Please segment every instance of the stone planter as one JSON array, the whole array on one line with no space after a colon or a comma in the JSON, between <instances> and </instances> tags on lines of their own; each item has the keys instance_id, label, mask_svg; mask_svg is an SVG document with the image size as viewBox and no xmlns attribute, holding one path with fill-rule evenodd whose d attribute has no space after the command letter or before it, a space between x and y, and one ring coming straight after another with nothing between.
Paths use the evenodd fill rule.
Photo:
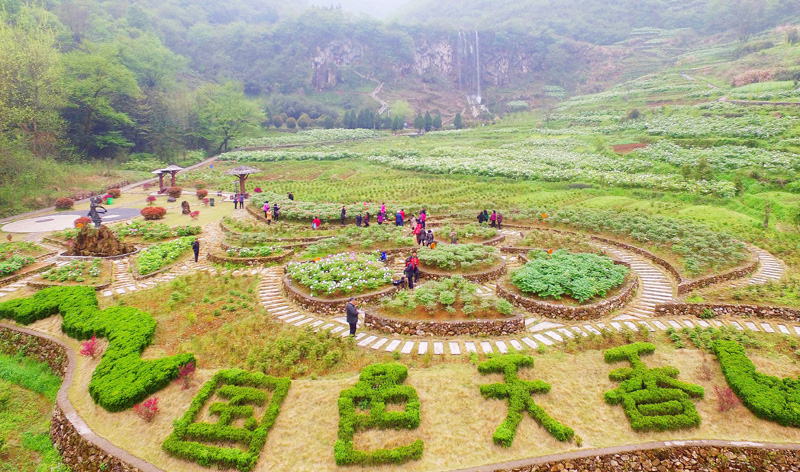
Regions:
<instances>
[{"instance_id":1,"label":"stone planter","mask_svg":"<svg viewBox=\"0 0 800 472\"><path fill-rule=\"evenodd\" d=\"M60 261L66 261L89 260L95 259L108 260L117 260L126 258L135 255L141 250L138 247L132 252L120 255L112 256L75 256L69 255L65 252L59 254L56 259Z\"/></svg>"},{"instance_id":2,"label":"stone planter","mask_svg":"<svg viewBox=\"0 0 800 472\"><path fill-rule=\"evenodd\" d=\"M420 277L429 280L436 280L458 276L461 276L467 280L476 283L485 283L497 279L506 273L507 269L506 263L503 260L500 264L480 272L462 274L460 273L442 271L420 265L419 272Z\"/></svg>"},{"instance_id":3,"label":"stone planter","mask_svg":"<svg viewBox=\"0 0 800 472\"><path fill-rule=\"evenodd\" d=\"M24 267L16 273L7 276L0 279L0 287L2 287L13 283L21 279L34 274L40 273L55 267L56 263L50 263L36 268L28 268L28 270Z\"/></svg>"},{"instance_id":4,"label":"stone planter","mask_svg":"<svg viewBox=\"0 0 800 472\"><path fill-rule=\"evenodd\" d=\"M710 310L715 317L724 316L735 316L747 318L775 318L800 323L800 310L785 307L750 305L718 304L709 303L704 304L670 303L657 304L655 308L655 316L662 316L677 317L692 316L700 318L707 316L706 310Z\"/></svg>"},{"instance_id":5,"label":"stone planter","mask_svg":"<svg viewBox=\"0 0 800 472\"><path fill-rule=\"evenodd\" d=\"M285 250L279 254L270 256L246 258L238 257L230 257L226 255L210 253L208 253L207 257L209 261L221 264L229 263L249 266L266 264L283 262L289 258L295 253L291 250Z\"/></svg>"},{"instance_id":6,"label":"stone planter","mask_svg":"<svg viewBox=\"0 0 800 472\"><path fill-rule=\"evenodd\" d=\"M680 295L688 293L693 290L724 282L742 278L758 269L760 262L757 253L751 251L754 259L748 262L744 265L721 274L712 275L694 280L684 280L678 285L677 292Z\"/></svg>"},{"instance_id":7,"label":"stone planter","mask_svg":"<svg viewBox=\"0 0 800 472\"><path fill-rule=\"evenodd\" d=\"M351 296L333 299L313 297L304 293L294 286L288 275L284 275L282 279L282 288L285 292L288 299L305 309L311 312L323 315L333 316L337 315L342 316L344 315L345 306ZM372 303L397 291L399 287L391 285L383 289L370 293L352 296L361 303Z\"/></svg>"},{"instance_id":8,"label":"stone planter","mask_svg":"<svg viewBox=\"0 0 800 472\"><path fill-rule=\"evenodd\" d=\"M370 311L365 311L365 325L369 328L392 334L411 336L503 336L524 331L525 327L525 318L519 315L502 319L484 319L443 321L402 319L383 316Z\"/></svg>"},{"instance_id":9,"label":"stone planter","mask_svg":"<svg viewBox=\"0 0 800 472\"><path fill-rule=\"evenodd\" d=\"M639 278L631 275L616 295L596 303L578 306L562 305L528 297L522 294L505 279L498 281L496 287L497 295L517 306L537 315L549 318L575 321L596 320L624 307L632 300L639 285Z\"/></svg>"}]
</instances>

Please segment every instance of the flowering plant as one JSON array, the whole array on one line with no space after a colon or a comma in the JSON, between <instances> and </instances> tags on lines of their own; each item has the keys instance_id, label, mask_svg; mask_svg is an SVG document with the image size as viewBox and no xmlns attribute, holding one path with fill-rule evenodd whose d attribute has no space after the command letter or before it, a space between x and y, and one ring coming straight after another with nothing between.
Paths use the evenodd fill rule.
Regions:
<instances>
[{"instance_id":1,"label":"flowering plant","mask_svg":"<svg viewBox=\"0 0 800 472\"><path fill-rule=\"evenodd\" d=\"M287 266L287 274L297 284L310 290L313 297L319 294L327 296L348 295L373 291L391 283L392 279L392 273L390 269L374 257L352 252L336 254L323 258L318 261L305 263L293 262Z\"/></svg>"}]
</instances>

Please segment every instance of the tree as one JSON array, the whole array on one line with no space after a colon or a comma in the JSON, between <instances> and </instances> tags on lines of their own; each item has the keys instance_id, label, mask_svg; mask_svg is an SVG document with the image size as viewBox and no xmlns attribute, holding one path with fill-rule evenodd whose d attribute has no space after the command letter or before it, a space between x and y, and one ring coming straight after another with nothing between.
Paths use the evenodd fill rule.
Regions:
<instances>
[{"instance_id":1,"label":"tree","mask_svg":"<svg viewBox=\"0 0 800 472\"><path fill-rule=\"evenodd\" d=\"M394 134L395 133L402 130L404 126L404 122L400 116L395 116L393 120L392 119L391 130Z\"/></svg>"},{"instance_id":2,"label":"tree","mask_svg":"<svg viewBox=\"0 0 800 472\"><path fill-rule=\"evenodd\" d=\"M426 132L429 132L432 128L433 124L433 120L431 115L430 112L426 111L426 113L424 117L424 128Z\"/></svg>"},{"instance_id":3,"label":"tree","mask_svg":"<svg viewBox=\"0 0 800 472\"><path fill-rule=\"evenodd\" d=\"M297 125L302 129L306 129L307 127L311 125L311 119L308 114L303 113L297 121Z\"/></svg>"},{"instance_id":4,"label":"tree","mask_svg":"<svg viewBox=\"0 0 800 472\"><path fill-rule=\"evenodd\" d=\"M145 88L164 88L172 86L178 73L185 69L188 63L187 59L174 53L164 45L155 34L149 32L134 38L124 36L120 38L120 52L121 62L136 75L139 85Z\"/></svg>"},{"instance_id":5,"label":"tree","mask_svg":"<svg viewBox=\"0 0 800 472\"><path fill-rule=\"evenodd\" d=\"M331 129L335 127L335 121L333 117L329 115L326 115L323 121L323 127L326 129Z\"/></svg>"},{"instance_id":6,"label":"tree","mask_svg":"<svg viewBox=\"0 0 800 472\"><path fill-rule=\"evenodd\" d=\"M265 116L259 105L244 96L242 85L236 82L228 82L222 85L208 84L198 89L195 106L195 111L198 125L197 134L213 148L216 147L216 153L227 151L229 143L232 139L258 129Z\"/></svg>"},{"instance_id":7,"label":"tree","mask_svg":"<svg viewBox=\"0 0 800 472\"><path fill-rule=\"evenodd\" d=\"M108 44L98 44L83 42L83 49L70 52L63 57L66 68L69 102L63 114L69 125L69 132L73 142L90 156L113 152L120 148L129 147L133 144L122 136L122 130L135 124L127 113L122 110L127 100L140 98L141 94L134 73L121 63L118 48Z\"/></svg>"},{"instance_id":8,"label":"tree","mask_svg":"<svg viewBox=\"0 0 800 472\"><path fill-rule=\"evenodd\" d=\"M453 125L455 129L462 129L463 127L463 122L461 113L456 113Z\"/></svg>"},{"instance_id":9,"label":"tree","mask_svg":"<svg viewBox=\"0 0 800 472\"><path fill-rule=\"evenodd\" d=\"M438 114L433 117L432 123L432 127L437 130L441 129L442 125L442 119L441 115L437 113Z\"/></svg>"},{"instance_id":10,"label":"tree","mask_svg":"<svg viewBox=\"0 0 800 472\"><path fill-rule=\"evenodd\" d=\"M413 121L414 127L420 134L425 127L425 121L422 115L421 114L417 114L417 115L414 119L414 123Z\"/></svg>"},{"instance_id":11,"label":"tree","mask_svg":"<svg viewBox=\"0 0 800 472\"><path fill-rule=\"evenodd\" d=\"M289 117L286 122L286 125L288 129L292 129L292 130L296 128L297 124L296 120L292 117Z\"/></svg>"},{"instance_id":12,"label":"tree","mask_svg":"<svg viewBox=\"0 0 800 472\"><path fill-rule=\"evenodd\" d=\"M714 174L713 169L710 164L708 160L705 156L699 157L699 159L697 164L695 168L694 176L696 180L700 181L701 180L710 181L714 180Z\"/></svg>"},{"instance_id":13,"label":"tree","mask_svg":"<svg viewBox=\"0 0 800 472\"><path fill-rule=\"evenodd\" d=\"M283 126L284 121L281 115L275 115L272 120L272 124L277 128L281 128L282 124Z\"/></svg>"}]
</instances>

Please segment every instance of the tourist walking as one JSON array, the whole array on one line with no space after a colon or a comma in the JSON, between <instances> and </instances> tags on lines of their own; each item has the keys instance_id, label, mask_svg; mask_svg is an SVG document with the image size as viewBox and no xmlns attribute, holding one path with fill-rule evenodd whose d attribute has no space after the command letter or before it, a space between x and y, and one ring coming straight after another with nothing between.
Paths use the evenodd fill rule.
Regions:
<instances>
[{"instance_id":1,"label":"tourist walking","mask_svg":"<svg viewBox=\"0 0 800 472\"><path fill-rule=\"evenodd\" d=\"M450 236L451 244L456 245L457 243L457 235L455 230L452 230L450 234Z\"/></svg>"},{"instance_id":2,"label":"tourist walking","mask_svg":"<svg viewBox=\"0 0 800 472\"><path fill-rule=\"evenodd\" d=\"M290 201L294 201L294 196L292 192L289 192L288 194L288 198Z\"/></svg>"},{"instance_id":3,"label":"tourist walking","mask_svg":"<svg viewBox=\"0 0 800 472\"><path fill-rule=\"evenodd\" d=\"M434 236L432 232L432 230L428 230L426 237L426 246L430 246L433 244L434 240Z\"/></svg>"},{"instance_id":4,"label":"tourist walking","mask_svg":"<svg viewBox=\"0 0 800 472\"><path fill-rule=\"evenodd\" d=\"M484 215L483 212L479 212L478 217L477 215L477 220L479 225L483 223L484 220L483 219Z\"/></svg>"},{"instance_id":5,"label":"tourist walking","mask_svg":"<svg viewBox=\"0 0 800 472\"><path fill-rule=\"evenodd\" d=\"M364 220L364 227L369 227L370 215L370 213L368 212L366 212Z\"/></svg>"},{"instance_id":6,"label":"tourist walking","mask_svg":"<svg viewBox=\"0 0 800 472\"><path fill-rule=\"evenodd\" d=\"M404 223L403 221L403 217L401 211L403 210L399 211L398 211L395 216L395 225L399 227L402 227Z\"/></svg>"},{"instance_id":7,"label":"tourist walking","mask_svg":"<svg viewBox=\"0 0 800 472\"><path fill-rule=\"evenodd\" d=\"M424 207L421 211L418 219L422 225L422 228L425 229L426 225L426 220L427 218L426 213Z\"/></svg>"},{"instance_id":8,"label":"tourist walking","mask_svg":"<svg viewBox=\"0 0 800 472\"><path fill-rule=\"evenodd\" d=\"M502 229L502 220L503 218L501 213L499 211L497 214L497 227L498 229Z\"/></svg>"},{"instance_id":9,"label":"tourist walking","mask_svg":"<svg viewBox=\"0 0 800 472\"><path fill-rule=\"evenodd\" d=\"M356 218L356 226L361 227L362 225L362 216L359 214L357 214L355 220Z\"/></svg>"},{"instance_id":10,"label":"tourist walking","mask_svg":"<svg viewBox=\"0 0 800 472\"><path fill-rule=\"evenodd\" d=\"M384 214L385 217L386 211L385 201L381 206L380 213Z\"/></svg>"},{"instance_id":11,"label":"tourist walking","mask_svg":"<svg viewBox=\"0 0 800 472\"><path fill-rule=\"evenodd\" d=\"M341 210L341 225L343 226L345 225L346 215L346 209L344 205L343 206Z\"/></svg>"},{"instance_id":12,"label":"tourist walking","mask_svg":"<svg viewBox=\"0 0 800 472\"><path fill-rule=\"evenodd\" d=\"M356 307L356 301L354 297L350 297L350 298L346 306L346 320L350 327L349 333L351 337L355 337L358 320L359 313Z\"/></svg>"},{"instance_id":13,"label":"tourist walking","mask_svg":"<svg viewBox=\"0 0 800 472\"><path fill-rule=\"evenodd\" d=\"M264 211L265 219L267 218L267 214L269 210L270 206L268 200L264 205L262 209Z\"/></svg>"},{"instance_id":14,"label":"tourist walking","mask_svg":"<svg viewBox=\"0 0 800 472\"><path fill-rule=\"evenodd\" d=\"M273 217L272 210L268 208L266 214L266 221L268 225L272 225L271 224Z\"/></svg>"},{"instance_id":15,"label":"tourist walking","mask_svg":"<svg viewBox=\"0 0 800 472\"><path fill-rule=\"evenodd\" d=\"M312 229L315 230L319 228L321 224L321 221L318 215L312 222Z\"/></svg>"},{"instance_id":16,"label":"tourist walking","mask_svg":"<svg viewBox=\"0 0 800 472\"><path fill-rule=\"evenodd\" d=\"M200 248L200 244L198 238L195 238L195 239L192 244L192 248L194 255L194 259L197 264L198 261Z\"/></svg>"},{"instance_id":17,"label":"tourist walking","mask_svg":"<svg viewBox=\"0 0 800 472\"><path fill-rule=\"evenodd\" d=\"M413 231L416 237L417 243L419 246L422 242L422 225L418 223Z\"/></svg>"},{"instance_id":18,"label":"tourist walking","mask_svg":"<svg viewBox=\"0 0 800 472\"><path fill-rule=\"evenodd\" d=\"M280 207L279 206L277 202L275 202L273 208L273 217L276 222L278 220L279 212Z\"/></svg>"},{"instance_id":19,"label":"tourist walking","mask_svg":"<svg viewBox=\"0 0 800 472\"><path fill-rule=\"evenodd\" d=\"M414 289L414 269L409 259L404 270L405 278L408 284L408 288L410 289Z\"/></svg>"},{"instance_id":20,"label":"tourist walking","mask_svg":"<svg viewBox=\"0 0 800 472\"><path fill-rule=\"evenodd\" d=\"M245 198L244 194L239 194L239 207L240 209L244 209L244 202Z\"/></svg>"},{"instance_id":21,"label":"tourist walking","mask_svg":"<svg viewBox=\"0 0 800 472\"><path fill-rule=\"evenodd\" d=\"M419 261L416 250L412 250L412 257L411 255L410 261L413 271L414 278L414 282L417 283L419 278Z\"/></svg>"},{"instance_id":22,"label":"tourist walking","mask_svg":"<svg viewBox=\"0 0 800 472\"><path fill-rule=\"evenodd\" d=\"M234 205L234 209L238 209L238 194L234 194L233 199Z\"/></svg>"},{"instance_id":23,"label":"tourist walking","mask_svg":"<svg viewBox=\"0 0 800 472\"><path fill-rule=\"evenodd\" d=\"M378 225L382 225L383 221L384 221L385 215L383 212L379 212L377 216L377 221Z\"/></svg>"},{"instance_id":24,"label":"tourist walking","mask_svg":"<svg viewBox=\"0 0 800 472\"><path fill-rule=\"evenodd\" d=\"M496 227L496 223L497 215L495 210L493 210L491 215L490 218L490 226L492 227Z\"/></svg>"}]
</instances>

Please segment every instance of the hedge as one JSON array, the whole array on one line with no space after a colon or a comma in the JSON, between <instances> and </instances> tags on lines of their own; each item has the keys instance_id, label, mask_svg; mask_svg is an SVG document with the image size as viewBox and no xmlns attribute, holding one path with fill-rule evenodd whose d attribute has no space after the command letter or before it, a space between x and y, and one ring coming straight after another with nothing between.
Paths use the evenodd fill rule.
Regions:
<instances>
[{"instance_id":1,"label":"hedge","mask_svg":"<svg viewBox=\"0 0 800 472\"><path fill-rule=\"evenodd\" d=\"M521 367L534 367L534 360L532 356L517 354L507 354L482 362L478 366L478 371L482 374L499 373L504 375L504 383L499 383L480 386L480 392L486 398L503 399L508 398L509 408L507 416L503 423L496 429L493 435L494 443L504 447L511 447L517 428L525 411L554 437L560 441L570 441L574 435L574 430L553 419L539 406L533 401L532 394L537 393L549 393L551 385L539 380L535 381L519 380L517 373Z\"/></svg>"},{"instance_id":2,"label":"hedge","mask_svg":"<svg viewBox=\"0 0 800 472\"><path fill-rule=\"evenodd\" d=\"M359 380L353 388L343 390L338 401L340 419L339 423L338 438L334 447L335 463L339 466L357 464L367 465L388 464L396 464L418 459L422 456L424 445L422 440L417 440L410 444L392 449L381 449L371 452L367 452L354 449L353 438L357 432L373 428L390 429L416 429L420 423L420 402L416 391L412 386L402 385L408 374L407 368L399 364L374 364L364 368L361 372ZM386 403L406 404L404 411L386 411ZM356 412L357 405L363 410L369 410L366 414Z\"/></svg>"},{"instance_id":3,"label":"hedge","mask_svg":"<svg viewBox=\"0 0 800 472\"><path fill-rule=\"evenodd\" d=\"M270 429L274 424L291 383L290 378L277 378L258 373L251 373L237 369L218 371L201 389L183 416L175 422L175 429L161 446L164 450L178 457L195 461L204 466L216 465L221 468L235 468L244 472L252 470L256 464ZM220 397L228 399L228 403L214 402L209 407L209 413L220 417L216 423L196 422L198 415L215 393ZM253 405L260 406L265 404L266 408L260 422L255 418ZM246 448L212 446L201 442L214 443L235 443ZM244 428L232 427L230 422L240 418L245 418ZM267 390L272 391L271 400Z\"/></svg>"},{"instance_id":4,"label":"hedge","mask_svg":"<svg viewBox=\"0 0 800 472\"><path fill-rule=\"evenodd\" d=\"M730 340L718 340L713 345L713 351L720 363L722 371L730 388L750 411L760 418L779 423L783 426L800 427L800 381L792 378L780 378L766 375L756 372L755 366L746 355L744 348L740 343Z\"/></svg>"},{"instance_id":5,"label":"hedge","mask_svg":"<svg viewBox=\"0 0 800 472\"><path fill-rule=\"evenodd\" d=\"M682 382L675 379L679 374L679 370L671 366L648 369L639 356L643 354L652 354L656 347L650 343L634 343L604 351L605 362L611 363L629 360L632 366L618 369L611 372L608 377L614 381L622 382L618 388L605 393L604 398L607 403L613 405L621 404L634 430L642 432L654 430L658 431L671 430L699 426L700 418L690 397L704 397L704 390L701 386Z\"/></svg>"},{"instance_id":6,"label":"hedge","mask_svg":"<svg viewBox=\"0 0 800 472\"><path fill-rule=\"evenodd\" d=\"M99 310L95 291L92 287L78 286L74 287L55 287L44 289L30 298L9 300L0 304L0 319L11 319L26 325L60 313L63 317L62 331L73 338L80 340L90 339L94 336L108 338L109 344L89 384L89 394L95 402L110 412L125 410L165 387L179 376L179 368L191 362L197 362L192 354L183 354L147 361L141 360L141 353L151 343L156 327L156 321L150 315L132 307L120 306Z\"/></svg>"}]
</instances>

